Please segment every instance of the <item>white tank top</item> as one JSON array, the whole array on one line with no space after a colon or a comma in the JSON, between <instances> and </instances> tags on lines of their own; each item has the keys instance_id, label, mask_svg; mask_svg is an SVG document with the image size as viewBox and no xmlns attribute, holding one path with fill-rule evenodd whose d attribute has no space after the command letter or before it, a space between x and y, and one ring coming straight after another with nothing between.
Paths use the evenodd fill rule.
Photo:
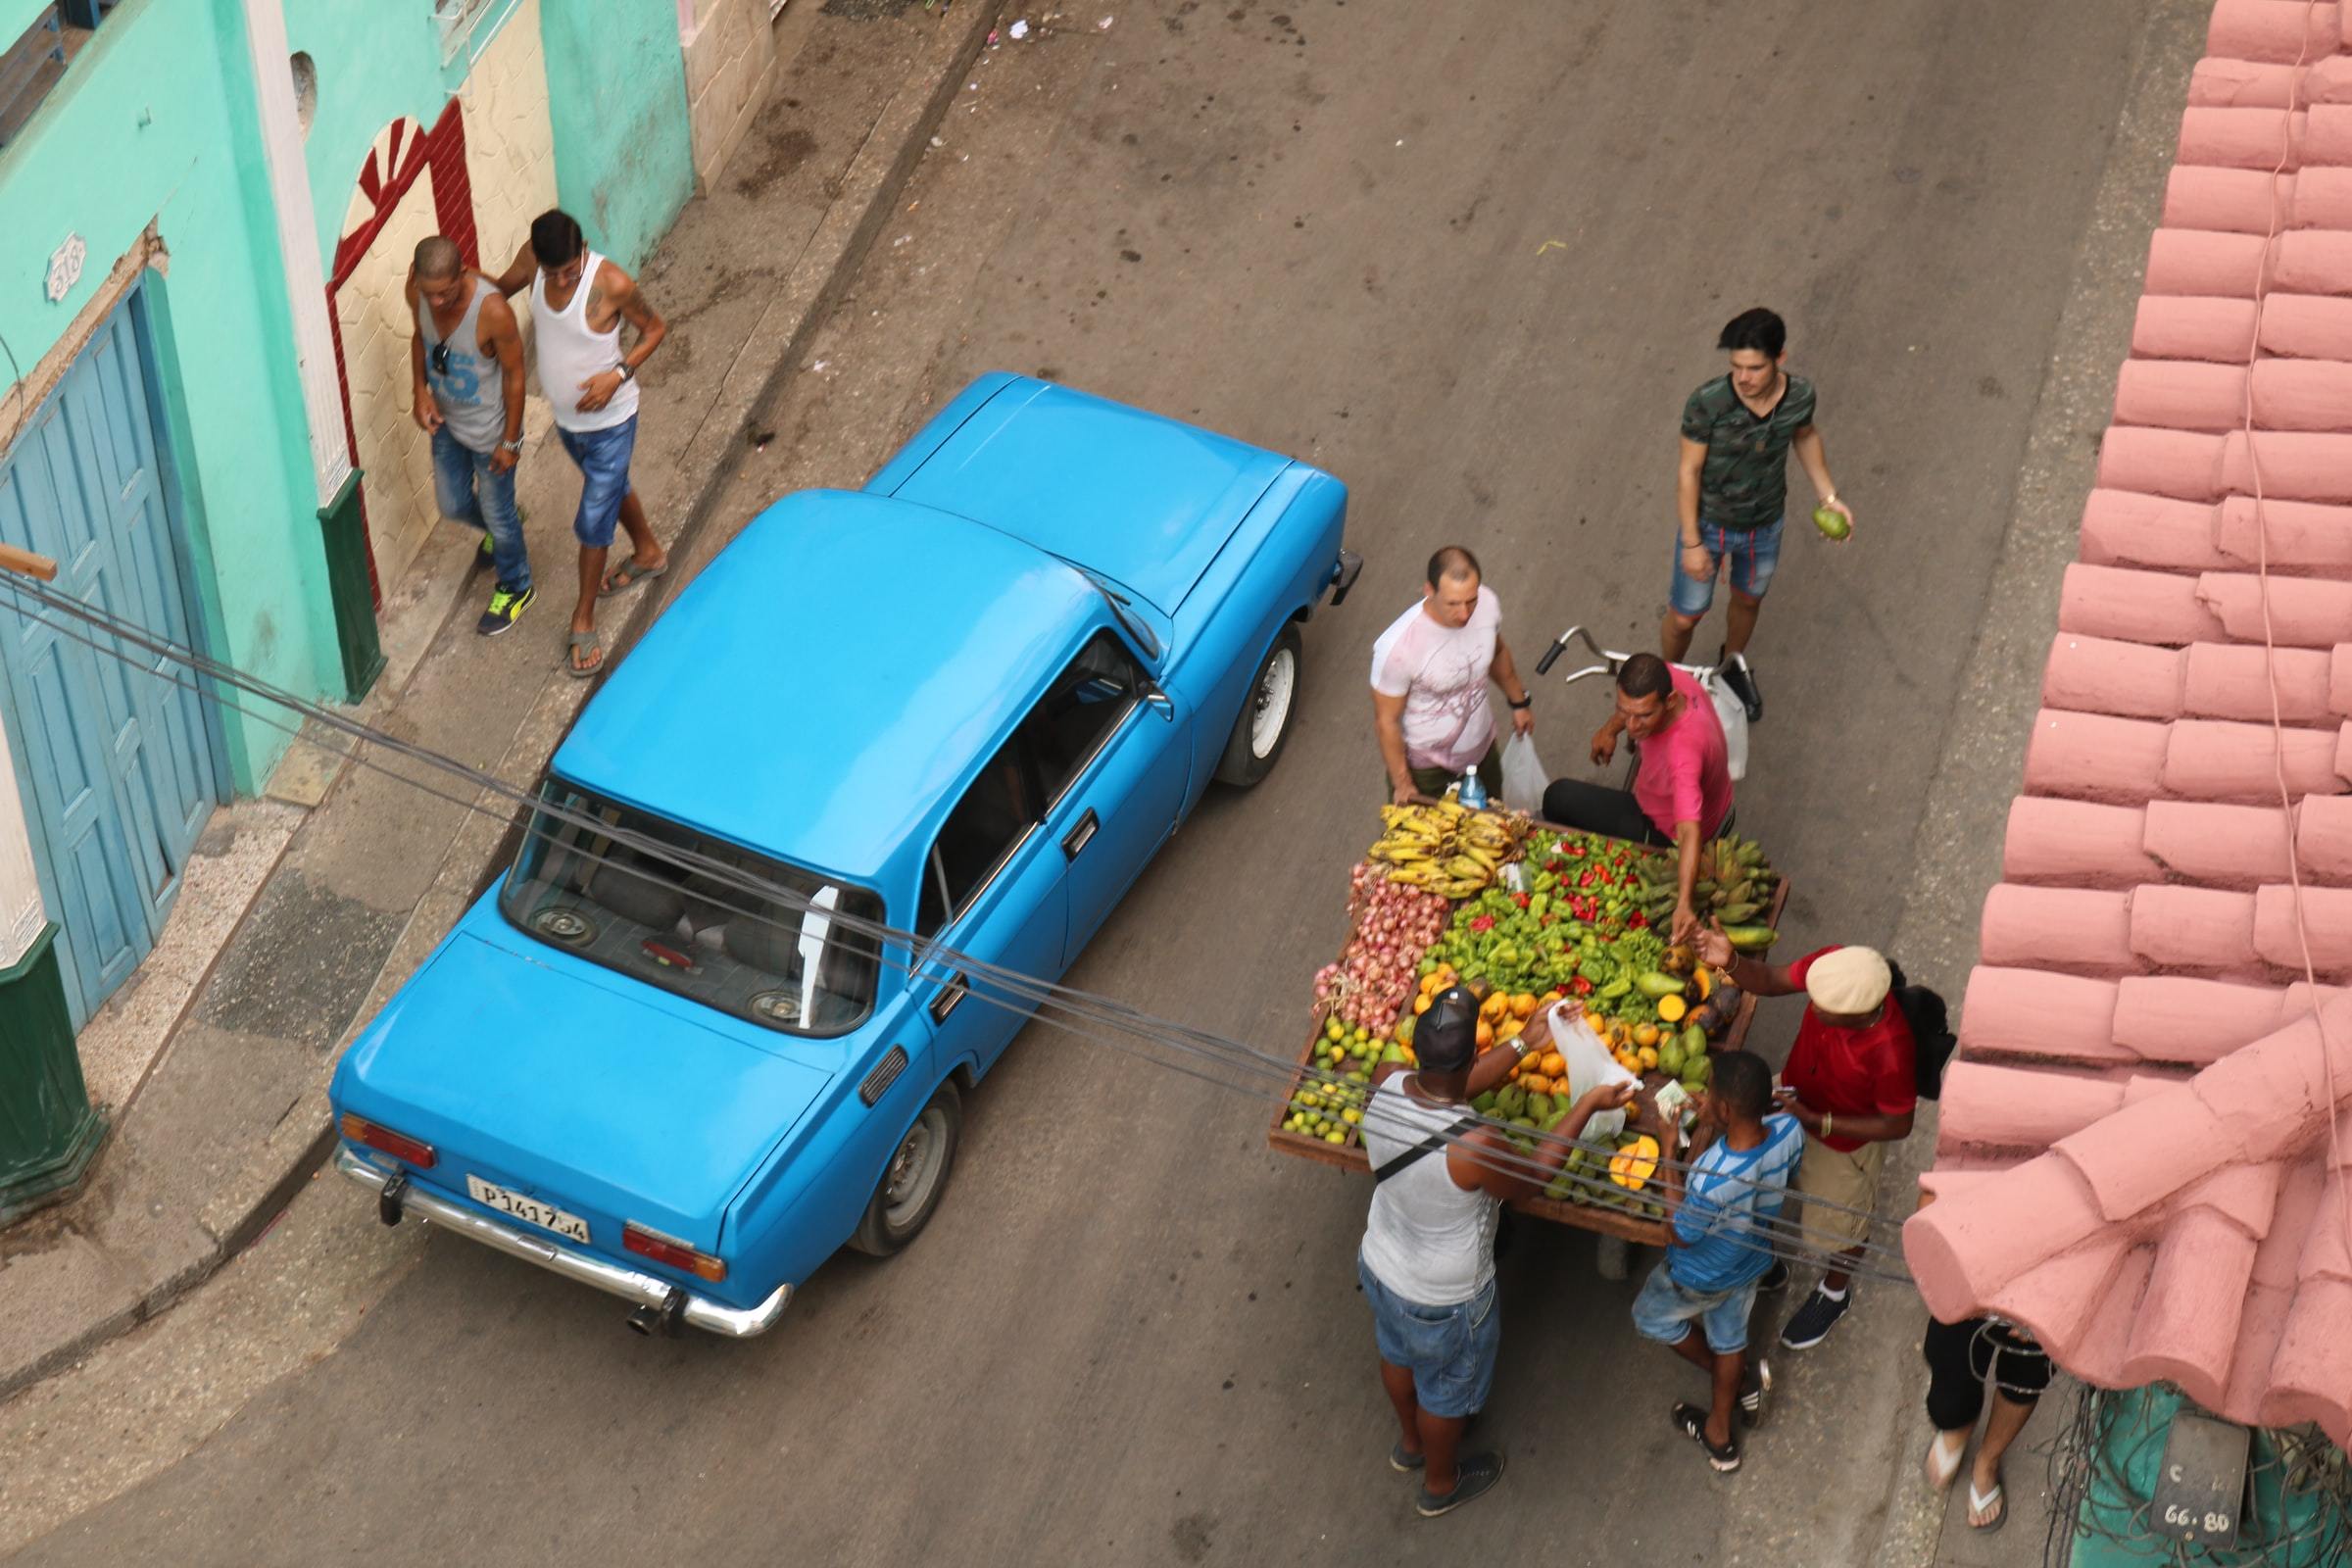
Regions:
<instances>
[{"instance_id":1,"label":"white tank top","mask_svg":"<svg viewBox=\"0 0 2352 1568\"><path fill-rule=\"evenodd\" d=\"M637 414L639 395L635 379L624 380L605 407L585 414L579 410L580 383L597 374L619 368L622 359L617 318L610 331L594 332L587 325L587 301L604 258L591 250L586 256L580 279L564 309L558 313L546 300L546 269L535 273L531 294L540 382L559 427L577 432L602 430L619 425Z\"/></svg>"},{"instance_id":2,"label":"white tank top","mask_svg":"<svg viewBox=\"0 0 2352 1568\"><path fill-rule=\"evenodd\" d=\"M1424 1155L1375 1188L1360 1254L1364 1263L1389 1290L1408 1300L1428 1306L1450 1305L1476 1298L1494 1276L1493 1240L1500 1204L1494 1197L1455 1185L1444 1148ZM1404 1074L1395 1075L1378 1087L1366 1107L1362 1136L1374 1169L1435 1133L1473 1113L1467 1105L1424 1105L1403 1092Z\"/></svg>"}]
</instances>

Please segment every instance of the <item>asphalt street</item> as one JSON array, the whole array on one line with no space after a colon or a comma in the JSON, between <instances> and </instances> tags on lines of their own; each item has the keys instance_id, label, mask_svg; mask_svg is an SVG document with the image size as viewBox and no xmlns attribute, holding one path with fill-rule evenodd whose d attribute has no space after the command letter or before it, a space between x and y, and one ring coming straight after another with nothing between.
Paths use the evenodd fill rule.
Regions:
<instances>
[{"instance_id":1,"label":"asphalt street","mask_svg":"<svg viewBox=\"0 0 2352 1568\"><path fill-rule=\"evenodd\" d=\"M1785 941L1889 941L1914 873L1913 848L2011 515L2019 467L2147 13L2138 0L1892 5L1877 0L1377 3L1373 0L1096 1L987 56L736 481L735 523L790 488L858 484L929 411L987 368L1045 374L1311 459L1350 484L1349 541L1370 563L1350 603L1309 626L1298 724L1276 775L1252 793L1213 792L1083 956L1072 982L1278 1051L1304 1030L1310 975L1342 940L1347 869L1370 839L1379 779L1364 685L1370 640L1412 597L1431 549L1462 542L1483 556L1524 668L1571 621L1621 647L1652 646L1670 560L1676 417L1725 318L1753 303L1782 310L1857 533L1841 548L1791 532L1753 653L1769 699L1740 814L1795 884ZM1154 1070L1117 1050L1033 1027L971 1100L956 1181L929 1231L899 1260L835 1259L765 1339L648 1341L623 1333L618 1304L454 1238L380 1233L359 1194L318 1181L281 1226L267 1292L227 1277L189 1302L154 1377L192 1379L299 1294L305 1341L216 1428L14 1558L25 1564L619 1561L905 1563L1412 1562L1499 1553L1562 1563L1865 1563L1919 1423L1908 1383L1919 1305L1897 1287L1864 1287L1854 1324L1789 1372L1791 1411L1755 1438L1740 1476L1714 1478L1664 1413L1696 1379L1630 1330L1631 1281L1598 1280L1589 1238L1523 1226L1504 1264L1502 1366L1482 1436L1510 1456L1501 1492L1452 1519L1423 1525L1383 1458L1392 1434L1352 1268L1367 1186L1265 1151L1266 1105ZM1579 773L1603 692L1541 685L1537 736L1553 770ZM890 583L809 584L871 602L876 639L892 635ZM1767 1012L1756 1040L1777 1058L1795 1017Z\"/></svg>"}]
</instances>

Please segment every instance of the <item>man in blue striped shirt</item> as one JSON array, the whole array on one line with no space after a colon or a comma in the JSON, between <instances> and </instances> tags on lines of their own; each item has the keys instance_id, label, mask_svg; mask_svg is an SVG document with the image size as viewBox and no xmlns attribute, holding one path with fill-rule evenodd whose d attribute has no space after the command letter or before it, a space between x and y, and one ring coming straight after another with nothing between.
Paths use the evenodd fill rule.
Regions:
<instances>
[{"instance_id":1,"label":"man in blue striped shirt","mask_svg":"<svg viewBox=\"0 0 2352 1568\"><path fill-rule=\"evenodd\" d=\"M1680 1128L1669 1125L1662 1141L1661 1187L1675 1235L1665 1257L1648 1279L1632 1308L1637 1332L1671 1348L1711 1375L1711 1407L1677 1402L1671 1414L1676 1426L1701 1445L1716 1472L1738 1470L1741 1457L1731 1420L1737 1403L1751 1427L1761 1420L1771 1370L1760 1356L1751 1375L1745 1365L1748 1321L1760 1278L1773 1260L1773 1236L1789 1179L1804 1152L1803 1130L1788 1112L1772 1112L1772 1071L1759 1056L1742 1051L1715 1055L1710 1089L1699 1096L1687 1184L1676 1164Z\"/></svg>"}]
</instances>

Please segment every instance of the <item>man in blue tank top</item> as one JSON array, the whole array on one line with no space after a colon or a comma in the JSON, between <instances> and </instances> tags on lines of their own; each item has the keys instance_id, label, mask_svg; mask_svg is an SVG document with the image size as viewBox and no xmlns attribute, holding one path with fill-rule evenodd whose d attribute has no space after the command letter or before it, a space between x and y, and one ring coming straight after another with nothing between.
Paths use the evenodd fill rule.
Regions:
<instances>
[{"instance_id":1,"label":"man in blue tank top","mask_svg":"<svg viewBox=\"0 0 2352 1568\"><path fill-rule=\"evenodd\" d=\"M482 532L481 555L495 565L496 581L490 603L477 623L477 633L491 637L509 630L536 596L514 493L514 468L520 453L524 406L524 359L515 318L500 290L466 267L456 243L435 235L417 245L405 293L416 328L412 338L413 416L431 438L437 507L445 517Z\"/></svg>"}]
</instances>

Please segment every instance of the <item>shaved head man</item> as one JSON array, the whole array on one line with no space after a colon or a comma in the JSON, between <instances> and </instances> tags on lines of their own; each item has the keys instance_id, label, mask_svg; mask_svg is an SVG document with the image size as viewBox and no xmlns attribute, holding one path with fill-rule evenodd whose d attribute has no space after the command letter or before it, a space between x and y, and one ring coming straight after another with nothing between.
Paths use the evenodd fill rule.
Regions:
<instances>
[{"instance_id":1,"label":"shaved head man","mask_svg":"<svg viewBox=\"0 0 2352 1568\"><path fill-rule=\"evenodd\" d=\"M476 631L490 637L510 629L536 595L514 497L514 473L521 449L525 364L513 309L494 285L466 268L455 242L436 234L416 245L405 293L416 326L412 342L415 419L431 437L437 507L443 515L482 534L479 556L494 564L497 583Z\"/></svg>"}]
</instances>

